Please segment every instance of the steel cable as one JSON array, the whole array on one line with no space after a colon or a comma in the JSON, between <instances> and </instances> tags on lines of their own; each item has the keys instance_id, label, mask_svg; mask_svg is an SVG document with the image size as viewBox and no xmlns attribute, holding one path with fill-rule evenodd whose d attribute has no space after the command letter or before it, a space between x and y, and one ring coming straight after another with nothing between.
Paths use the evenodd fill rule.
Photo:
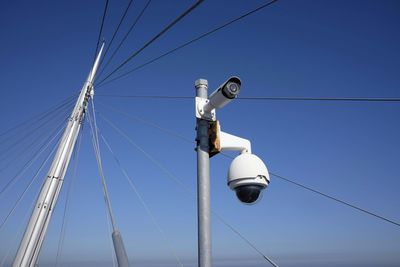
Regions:
<instances>
[{"instance_id":1,"label":"steel cable","mask_svg":"<svg viewBox=\"0 0 400 267\"><path fill-rule=\"evenodd\" d=\"M133 53L124 61L104 78L98 83L100 84L106 80L110 77L130 61L139 54L145 49L169 30L181 20L197 8L200 4L204 2L204 0L195 0L197 1L176 18L164 28L156 35L147 42L139 49Z\"/></svg>"},{"instance_id":2,"label":"steel cable","mask_svg":"<svg viewBox=\"0 0 400 267\"><path fill-rule=\"evenodd\" d=\"M89 111L89 113L88 117L92 135L92 141L95 154L98 167L99 174L103 189L104 196L106 204L106 206L108 210L112 225L112 230L115 231L116 227L115 218L113 213L107 185L106 183L101 156L97 126L96 118L95 113L94 101L92 97L91 107L92 105L92 116Z\"/></svg>"},{"instance_id":3,"label":"steel cable","mask_svg":"<svg viewBox=\"0 0 400 267\"><path fill-rule=\"evenodd\" d=\"M285 181L319 195L335 201L338 203L345 205L359 211L397 226L400 226L400 223L362 208L348 202L322 192L318 190L304 185L282 176L275 173L269 172L269 174L278 178ZM122 115L126 116L126 117L143 123L145 120L145 124L169 134L170 135L189 143L194 143L187 138L182 136L177 132L160 126L152 122L147 121L142 118L138 119L134 116L128 114L122 111L117 110L109 107L109 109ZM231 159L235 158L231 156L222 152L221 155Z\"/></svg>"},{"instance_id":4,"label":"steel cable","mask_svg":"<svg viewBox=\"0 0 400 267\"><path fill-rule=\"evenodd\" d=\"M113 250L112 251L113 246L113 242L111 236L112 236L112 232L115 231L115 222L109 201L107 188L105 184L104 175L101 168L101 171L99 165L98 161L97 144L96 145L94 130L92 120L90 113L89 111L87 116L91 130L92 142L97 163L100 175L100 179L102 184L103 194L103 199L106 205L106 209L105 212L106 214L109 233L108 238L109 236L109 240L111 251L111 255L113 263L113 266L116 267L116 260L115 258L116 256Z\"/></svg>"},{"instance_id":5,"label":"steel cable","mask_svg":"<svg viewBox=\"0 0 400 267\"><path fill-rule=\"evenodd\" d=\"M111 61L122 46L125 41L134 28L135 26L143 15L145 11L151 2L151 0L148 0L146 4L127 32L120 42L117 47L114 51L111 56L106 63L98 75L99 79Z\"/></svg>"},{"instance_id":6,"label":"steel cable","mask_svg":"<svg viewBox=\"0 0 400 267\"><path fill-rule=\"evenodd\" d=\"M400 102L400 98L374 98L352 97L347 98L345 97L265 97L261 96L255 97L240 97L240 96L235 99L240 100L256 100L279 101L334 101L357 102ZM99 94L95 96L102 97L122 98L143 99L158 99L179 100L193 100L193 96L178 96L156 95L127 95L105 94Z\"/></svg>"},{"instance_id":7,"label":"steel cable","mask_svg":"<svg viewBox=\"0 0 400 267\"><path fill-rule=\"evenodd\" d=\"M103 30L105 19L107 12L108 8L109 0L106 0L106 1L102 17L101 24L97 40L96 45L95 51L93 59L93 61L92 65L94 65L98 52L100 41Z\"/></svg>"},{"instance_id":8,"label":"steel cable","mask_svg":"<svg viewBox=\"0 0 400 267\"><path fill-rule=\"evenodd\" d=\"M282 176L275 173L269 172L269 174L282 180L295 185L299 187L324 197L332 200L349 207L379 219L397 226L400 226L400 223L382 216L375 213L359 207L346 201L342 200L338 198L327 194L320 191L304 185Z\"/></svg>"},{"instance_id":9,"label":"steel cable","mask_svg":"<svg viewBox=\"0 0 400 267\"><path fill-rule=\"evenodd\" d=\"M60 108L69 102L73 100L74 95L69 97L54 105L44 111L29 118L6 130L1 133L0 132L0 137L1 137L27 124L29 125L37 123L37 120L41 120L42 118L47 116Z\"/></svg>"},{"instance_id":10,"label":"steel cable","mask_svg":"<svg viewBox=\"0 0 400 267\"><path fill-rule=\"evenodd\" d=\"M21 170L7 182L5 186L1 189L0 194L0 198L14 183L15 185L16 180L23 175L26 171L33 163L46 149L51 143L54 137L53 138L49 138L45 140L34 155L29 161L25 163ZM64 129L62 128L58 131L62 131Z\"/></svg>"},{"instance_id":11,"label":"steel cable","mask_svg":"<svg viewBox=\"0 0 400 267\"><path fill-rule=\"evenodd\" d=\"M100 132L100 136L108 149L113 156L116 163L127 180L131 188L134 192L148 215L153 223L156 227L159 232L163 237L175 259L180 266L182 267L184 266L174 249L172 247L171 242L170 242L160 224L154 215L142 196L139 192L132 179L128 174L124 168L122 166L118 158L113 151L103 135Z\"/></svg>"},{"instance_id":12,"label":"steel cable","mask_svg":"<svg viewBox=\"0 0 400 267\"><path fill-rule=\"evenodd\" d=\"M237 21L238 21L267 7L276 2L278 0L272 0L262 5L257 8L250 11L215 28L207 32L202 34L197 37L186 42L148 61L138 66L133 69L126 72L106 82L104 78L100 83L99 81L98 87L101 87L112 82L121 78L146 66L157 61L162 58L175 52L189 45L198 41L203 38L216 32L232 24Z\"/></svg>"},{"instance_id":13,"label":"steel cable","mask_svg":"<svg viewBox=\"0 0 400 267\"><path fill-rule=\"evenodd\" d=\"M59 124L56 126L52 125L56 123L61 119L63 123L68 116L70 110L66 109L63 113L57 114L38 129L38 136L32 135L33 131L25 138L14 145L12 147L11 151L0 156L0 163L2 163L2 167L0 169L0 173L11 166L15 161L23 156L28 155L30 150L36 148L36 144L40 143L41 139L47 135L40 130L48 131L48 129L52 129L59 126ZM24 145L25 141L32 141L28 144L25 144ZM52 122L55 121L55 123Z\"/></svg>"},{"instance_id":14,"label":"steel cable","mask_svg":"<svg viewBox=\"0 0 400 267\"><path fill-rule=\"evenodd\" d=\"M24 134L28 133L28 137L33 130L37 128L37 124L41 122L46 119L47 122L53 120L54 116L49 119L47 118L53 114L62 111L70 106L72 102L72 98L70 97L68 101L64 101L60 104L49 109L44 112L39 114L40 116L33 117L26 121L25 126L21 128L21 123L9 129L8 133L10 134L9 136L5 135L3 140L1 141L3 144L7 144L11 142L11 140L10 139L18 137L19 134ZM16 139L18 140L16 141L21 141L25 138ZM15 142L13 143L17 143L19 142ZM14 131L19 130L16 132Z\"/></svg>"},{"instance_id":15,"label":"steel cable","mask_svg":"<svg viewBox=\"0 0 400 267\"><path fill-rule=\"evenodd\" d=\"M133 0L130 0L118 24L118 25L115 30L112 36L111 40L107 46L107 47L100 61L99 66L100 66L108 53L109 49L110 49L115 38L127 14L130 7L133 2ZM101 72L100 74L97 76L100 76Z\"/></svg>"},{"instance_id":16,"label":"steel cable","mask_svg":"<svg viewBox=\"0 0 400 267\"><path fill-rule=\"evenodd\" d=\"M102 119L107 122L110 126L122 136L132 145L144 155L155 165L171 179L178 184L183 188L185 192L194 197L194 194L190 188L185 185L182 181L166 168L157 160L149 154L141 147L137 144L124 132L120 129L103 115L99 113ZM229 225L229 229L230 229L235 233L256 251L265 260L273 266L277 267L276 263L272 261L269 257L264 254L253 244L247 239L237 230L225 220L220 221L227 226ZM222 216L219 215L216 217L221 220ZM217 213L212 210L215 215Z\"/></svg>"},{"instance_id":17,"label":"steel cable","mask_svg":"<svg viewBox=\"0 0 400 267\"><path fill-rule=\"evenodd\" d=\"M36 180L45 165L53 154L57 147L58 146L55 146L46 158L43 160L35 174L27 185L14 204L12 208L0 224L0 230L1 232L2 228L7 222L10 217L14 212L17 207L24 197L32 185ZM53 140L58 136L60 135L62 129L60 129L54 136L52 139Z\"/></svg>"}]
</instances>

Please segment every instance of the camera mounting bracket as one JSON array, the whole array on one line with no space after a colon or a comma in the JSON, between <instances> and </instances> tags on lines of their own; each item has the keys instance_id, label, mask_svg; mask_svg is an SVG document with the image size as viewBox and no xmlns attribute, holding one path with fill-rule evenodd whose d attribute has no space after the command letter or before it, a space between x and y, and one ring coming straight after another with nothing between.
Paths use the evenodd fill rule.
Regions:
<instances>
[{"instance_id":1,"label":"camera mounting bracket","mask_svg":"<svg viewBox=\"0 0 400 267\"><path fill-rule=\"evenodd\" d=\"M210 121L216 121L216 114L215 109L209 110L206 107L209 102L209 99L197 97L195 97L195 110L196 118L202 119Z\"/></svg>"},{"instance_id":2,"label":"camera mounting bracket","mask_svg":"<svg viewBox=\"0 0 400 267\"><path fill-rule=\"evenodd\" d=\"M251 153L251 142L248 140L222 131L218 120L210 123L209 134L209 147L210 147L209 151L210 157L214 156L222 151L230 150L231 151L239 151L240 154L247 153Z\"/></svg>"}]
</instances>

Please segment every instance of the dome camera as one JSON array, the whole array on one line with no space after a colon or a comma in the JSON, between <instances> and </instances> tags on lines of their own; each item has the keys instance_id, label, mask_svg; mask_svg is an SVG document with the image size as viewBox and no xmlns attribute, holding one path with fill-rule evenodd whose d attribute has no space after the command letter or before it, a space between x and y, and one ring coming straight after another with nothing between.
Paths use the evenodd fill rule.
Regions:
<instances>
[{"instance_id":1,"label":"dome camera","mask_svg":"<svg viewBox=\"0 0 400 267\"><path fill-rule=\"evenodd\" d=\"M237 197L242 203L251 205L256 203L260 199L262 194L262 190L266 188L269 184L270 180L269 174L266 166L260 158L253 154L249 153L242 153L233 160L230 166L228 173L228 185L231 189L235 191Z\"/></svg>"}]
</instances>

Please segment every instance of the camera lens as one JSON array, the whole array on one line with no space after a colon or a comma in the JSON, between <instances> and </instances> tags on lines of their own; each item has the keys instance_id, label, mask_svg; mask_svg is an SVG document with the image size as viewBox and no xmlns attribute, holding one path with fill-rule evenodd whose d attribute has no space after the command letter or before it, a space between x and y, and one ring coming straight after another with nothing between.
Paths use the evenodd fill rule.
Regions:
<instances>
[{"instance_id":1,"label":"camera lens","mask_svg":"<svg viewBox=\"0 0 400 267\"><path fill-rule=\"evenodd\" d=\"M263 188L262 186L258 185L244 185L236 188L235 189L236 195L238 199L242 202L246 204L253 204L257 201L260 196L261 191Z\"/></svg>"},{"instance_id":2,"label":"camera lens","mask_svg":"<svg viewBox=\"0 0 400 267\"><path fill-rule=\"evenodd\" d=\"M224 87L222 91L223 95L228 98L231 99L235 98L238 94L240 90L240 84L239 84L235 82L228 82Z\"/></svg>"},{"instance_id":3,"label":"camera lens","mask_svg":"<svg viewBox=\"0 0 400 267\"><path fill-rule=\"evenodd\" d=\"M230 83L228 86L229 90L233 93L237 92L239 89L238 85L235 83Z\"/></svg>"}]
</instances>

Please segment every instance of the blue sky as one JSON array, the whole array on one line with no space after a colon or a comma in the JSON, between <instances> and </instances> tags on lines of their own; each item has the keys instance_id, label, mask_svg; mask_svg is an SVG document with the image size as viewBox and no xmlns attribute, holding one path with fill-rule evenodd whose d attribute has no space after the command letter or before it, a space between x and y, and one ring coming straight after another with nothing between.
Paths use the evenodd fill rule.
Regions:
<instances>
[{"instance_id":1,"label":"blue sky","mask_svg":"<svg viewBox=\"0 0 400 267\"><path fill-rule=\"evenodd\" d=\"M399 97L400 43L398 28L400 21L400 4L396 1L279 1L273 5L202 40L106 86L96 88L95 102L98 111L126 132L132 139L193 191L196 184L196 158L194 146L150 126L131 120L104 107L110 106L177 132L190 139L195 139L193 100L126 99L106 97L100 94L194 96L194 81L199 78L208 78L210 92L231 75L240 75L243 84L241 96L379 97ZM400 221L399 172L400 144L399 103L387 103L251 101L238 99L217 113L224 131L250 139L255 153L265 161L269 170L343 199L396 221ZM231 160L217 155L211 162L212 190L212 207L261 250L282 266L398 266L400 262L400 233L399 228L306 191L273 177L261 201L255 206L242 206L226 185L226 173ZM0 6L0 59L2 131L48 108L80 90L92 62L104 5L104 1L1 1ZM99 117L98 125L166 233L167 240L187 266L193 266L196 258L196 201ZM62 260L62 266L79 266L93 262L98 266L109 266L112 254L101 186L90 141L89 124L84 126L77 176L71 188ZM166 243L148 217L105 146L101 144L105 171L116 219L132 263L154 266L159 262L173 264L173 259ZM205 1L202 5L131 62L122 72L139 65L186 41L260 5L265 1ZM154 0L105 73L109 72L190 5L192 1L164 1ZM269 266L239 238L214 218L213 223L213 255L218 266L258 266ZM29 210L46 172L46 167L0 233L0 261L11 247L7 262L13 257ZM27 140L6 153L16 160L1 174L0 187L4 185L34 153L33 149L23 149L34 140L43 141L67 113L67 108L54 115L54 119ZM73 177L69 171L43 247L40 262L44 266L54 266L67 191ZM38 160L0 199L0 218L4 218L45 157L39 156ZM109 41L127 2L111 0L102 38ZM120 30L124 33L146 2L137 0L133 5L127 20ZM5 164L4 151L13 140L19 140L17 135L1 141L1 164Z\"/></svg>"}]
</instances>

